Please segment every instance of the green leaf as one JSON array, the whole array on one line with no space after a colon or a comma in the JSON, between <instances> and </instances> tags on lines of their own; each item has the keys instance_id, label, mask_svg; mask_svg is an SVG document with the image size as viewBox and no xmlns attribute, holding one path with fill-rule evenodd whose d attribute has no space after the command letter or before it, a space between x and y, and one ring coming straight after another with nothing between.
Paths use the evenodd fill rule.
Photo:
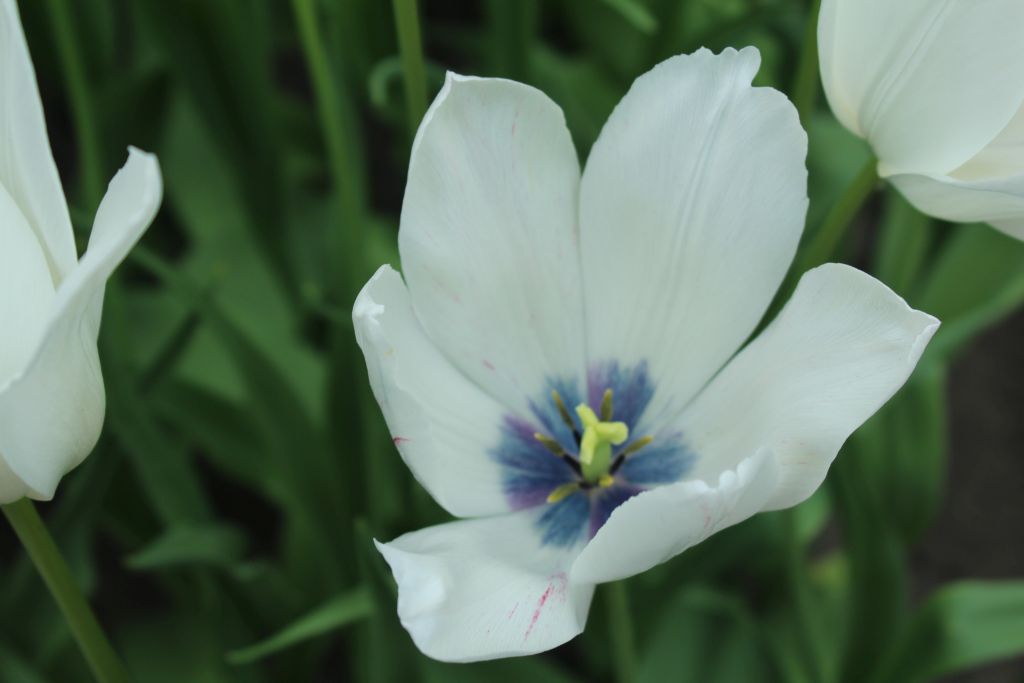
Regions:
<instances>
[{"instance_id":1,"label":"green leaf","mask_svg":"<svg viewBox=\"0 0 1024 683\"><path fill-rule=\"evenodd\" d=\"M141 398L131 361L133 354L131 343L133 339L125 309L124 294L119 282L116 278L108 283L104 316L104 332L101 338L100 350L104 368L110 426L135 469L148 503L164 523L196 522L207 519L213 514L192 463L181 443L164 431L153 415L150 404Z\"/></svg>"},{"instance_id":2,"label":"green leaf","mask_svg":"<svg viewBox=\"0 0 1024 683\"><path fill-rule=\"evenodd\" d=\"M827 481L831 487L849 566L849 619L842 663L842 681L865 681L874 664L890 646L906 617L907 580L903 549L897 530L890 524L878 490L869 476L864 454L874 449L884 449L885 445L872 442L858 431L838 456Z\"/></svg>"},{"instance_id":3,"label":"green leaf","mask_svg":"<svg viewBox=\"0 0 1024 683\"><path fill-rule=\"evenodd\" d=\"M1024 581L992 582L964 581L942 589L926 602L900 639L897 651L887 659L880 672L873 680L877 683L919 683L1013 656L1024 652Z\"/></svg>"},{"instance_id":4,"label":"green leaf","mask_svg":"<svg viewBox=\"0 0 1024 683\"><path fill-rule=\"evenodd\" d=\"M753 617L739 598L700 587L686 587L664 606L662 619L656 624L643 652L638 679L642 683L674 680L719 683L768 681L770 668L764 656Z\"/></svg>"},{"instance_id":5,"label":"green leaf","mask_svg":"<svg viewBox=\"0 0 1024 683\"><path fill-rule=\"evenodd\" d=\"M915 306L938 317L943 324L929 348L926 358L946 359L964 347L970 340L1024 303L1024 244L985 225L954 226L952 237L939 255L918 297L913 302Z\"/></svg>"},{"instance_id":6,"label":"green leaf","mask_svg":"<svg viewBox=\"0 0 1024 683\"><path fill-rule=\"evenodd\" d=\"M658 27L658 22L647 7L635 0L603 0L605 4L612 8L624 18L635 28L643 33L648 34L654 33Z\"/></svg>"},{"instance_id":7,"label":"green leaf","mask_svg":"<svg viewBox=\"0 0 1024 683\"><path fill-rule=\"evenodd\" d=\"M206 524L208 525L174 526L140 551L130 556L126 561L127 567L137 570L156 570L176 567L201 565L226 567L241 561L245 547L245 538L236 528L221 524Z\"/></svg>"},{"instance_id":8,"label":"green leaf","mask_svg":"<svg viewBox=\"0 0 1024 683\"><path fill-rule=\"evenodd\" d=\"M275 101L270 63L272 23L266 3L240 3L229 0L183 0L179 2L155 2L137 3L140 26L201 112L205 122L213 132L213 143L233 161L231 174L245 196L250 236L273 267L280 283L293 294L295 282L282 230L284 207L284 187L278 130L270 103ZM210 180L214 174L202 173Z\"/></svg>"},{"instance_id":9,"label":"green leaf","mask_svg":"<svg viewBox=\"0 0 1024 683\"><path fill-rule=\"evenodd\" d=\"M251 670L242 672L229 666L223 659L224 641L238 626L230 604L217 606L215 613L200 611L194 606L187 610L148 610L136 619L120 623L116 640L135 681L148 683L268 683L269 678L261 671Z\"/></svg>"},{"instance_id":10,"label":"green leaf","mask_svg":"<svg viewBox=\"0 0 1024 683\"><path fill-rule=\"evenodd\" d=\"M491 683L571 683L576 679L561 671L556 665L538 657L466 664L448 664L422 658L424 683L476 683L480 681Z\"/></svg>"},{"instance_id":11,"label":"green leaf","mask_svg":"<svg viewBox=\"0 0 1024 683\"><path fill-rule=\"evenodd\" d=\"M246 394L244 399L256 421L256 428L269 455L268 464L283 481L285 508L289 522L285 540L287 558L303 570L303 583L312 587L311 580L326 589L336 589L343 580L348 558L341 549L350 530L346 506L349 502L337 494L343 486L338 464L325 447L321 431L300 400L288 378L262 349L256 346L222 310L216 303L203 296L194 281L184 276L154 253L139 247L134 255L136 261L165 283L171 292L196 306L241 376ZM322 547L321 551L315 558L307 551L311 547Z\"/></svg>"},{"instance_id":12,"label":"green leaf","mask_svg":"<svg viewBox=\"0 0 1024 683\"><path fill-rule=\"evenodd\" d=\"M17 653L4 644L0 644L0 680L21 683L48 683L48 679L29 662L24 659Z\"/></svg>"},{"instance_id":13,"label":"green leaf","mask_svg":"<svg viewBox=\"0 0 1024 683\"><path fill-rule=\"evenodd\" d=\"M581 157L585 158L615 106L626 91L592 63L586 60L566 58L555 51L539 45L531 54L532 71L536 76L537 85L560 105L565 114L568 125Z\"/></svg>"},{"instance_id":14,"label":"green leaf","mask_svg":"<svg viewBox=\"0 0 1024 683\"><path fill-rule=\"evenodd\" d=\"M203 457L223 474L258 493L282 501L285 497L286 485L272 466L264 442L259 438L255 417L238 405L211 391L187 381L176 381L163 384L152 396L155 408L162 418L167 420L181 433L188 434L193 443L199 446Z\"/></svg>"},{"instance_id":15,"label":"green leaf","mask_svg":"<svg viewBox=\"0 0 1024 683\"><path fill-rule=\"evenodd\" d=\"M884 510L888 526L898 531L906 544L916 540L928 527L937 512L944 491L948 454L947 396L948 372L944 363L921 363L903 389L858 431L855 440L865 446L856 454L863 459L865 476L874 490L879 492L879 502Z\"/></svg>"},{"instance_id":16,"label":"green leaf","mask_svg":"<svg viewBox=\"0 0 1024 683\"><path fill-rule=\"evenodd\" d=\"M230 159L219 151L214 138L190 103L180 96L173 99L166 143L159 153L166 176L166 206L180 222L191 246L186 257L174 262L174 271L194 284L190 291L173 290L167 293L176 299L182 317L200 306L199 300L210 299L285 376L307 410L312 411L323 392L324 366L297 334L301 324L301 314L278 284L251 238L248 210ZM212 331L201 328L192 341L180 365L181 372L194 383L237 399L245 395L244 379ZM330 217L326 212L305 216L304 226L324 225ZM315 250L321 242L302 228L311 239L296 240ZM147 325L140 325L139 335L158 321L147 321ZM307 287L307 280L298 280L296 288ZM279 225L275 229L290 234Z\"/></svg>"},{"instance_id":17,"label":"green leaf","mask_svg":"<svg viewBox=\"0 0 1024 683\"><path fill-rule=\"evenodd\" d=\"M273 654L370 617L373 613L374 607L370 592L366 587L360 587L352 591L338 596L297 620L272 637L247 647L232 651L227 654L227 660L233 665L244 665L253 663Z\"/></svg>"}]
</instances>

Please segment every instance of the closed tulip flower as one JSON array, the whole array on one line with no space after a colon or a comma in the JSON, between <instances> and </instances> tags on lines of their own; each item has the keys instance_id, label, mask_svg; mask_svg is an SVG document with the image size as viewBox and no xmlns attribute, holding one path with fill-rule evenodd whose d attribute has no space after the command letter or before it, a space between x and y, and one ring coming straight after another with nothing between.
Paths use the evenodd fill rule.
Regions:
<instances>
[{"instance_id":1,"label":"closed tulip flower","mask_svg":"<svg viewBox=\"0 0 1024 683\"><path fill-rule=\"evenodd\" d=\"M0 504L24 498L51 499L62 476L81 462L93 448L99 436L105 412L105 393L96 349L105 282L151 222L161 201L162 183L156 158L132 148L125 166L116 174L96 214L86 254L78 258L68 209L51 151L35 76L14 0L0 0L0 269Z\"/></svg>"},{"instance_id":2,"label":"closed tulip flower","mask_svg":"<svg viewBox=\"0 0 1024 683\"><path fill-rule=\"evenodd\" d=\"M622 579L646 570L758 512L795 506L817 489L844 440L905 382L937 326L935 318L912 309L884 285L852 267L830 264L808 272L777 319L744 348L789 267L802 231L807 207L806 138L792 104L779 92L750 85L761 61L756 49L673 57L638 79L608 120L582 172L560 109L541 92L513 81L450 76L422 122L412 152L399 236L404 278L386 265L366 285L354 307L355 326L374 390L399 451L417 478L443 507L463 520L415 531L379 546L399 585L398 613L420 650L440 660L465 661L534 653L560 645L583 630L596 584Z\"/></svg>"},{"instance_id":3,"label":"closed tulip flower","mask_svg":"<svg viewBox=\"0 0 1024 683\"><path fill-rule=\"evenodd\" d=\"M1024 239L1024 2L1019 0L822 0L818 31L822 80L831 109L846 128L869 142L879 160L878 173L891 182L922 212L942 219L963 222L984 221L1017 238Z\"/></svg>"}]
</instances>

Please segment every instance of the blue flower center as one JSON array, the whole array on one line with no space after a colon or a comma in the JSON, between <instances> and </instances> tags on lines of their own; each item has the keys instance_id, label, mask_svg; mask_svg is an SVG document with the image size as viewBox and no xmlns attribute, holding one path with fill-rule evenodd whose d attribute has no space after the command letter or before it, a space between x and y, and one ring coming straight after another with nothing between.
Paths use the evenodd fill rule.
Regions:
<instances>
[{"instance_id":1,"label":"blue flower center","mask_svg":"<svg viewBox=\"0 0 1024 683\"><path fill-rule=\"evenodd\" d=\"M644 415L655 390L645 363L625 370L616 362L593 365L585 377L586 399L578 388L584 383L571 378L549 381L545 399L531 402L531 415L527 418L515 415L506 416L497 447L490 452L503 469L503 490L513 509L544 507L536 523L545 545L569 546L593 537L618 505L648 488L680 480L693 465L694 456L685 445L681 433L668 425L654 431Z\"/></svg>"}]
</instances>

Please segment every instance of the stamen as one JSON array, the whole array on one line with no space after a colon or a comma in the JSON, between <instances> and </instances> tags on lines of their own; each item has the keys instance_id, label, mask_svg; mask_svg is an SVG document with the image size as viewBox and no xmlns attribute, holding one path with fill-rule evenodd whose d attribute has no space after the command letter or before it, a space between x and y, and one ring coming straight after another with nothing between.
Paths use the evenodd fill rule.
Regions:
<instances>
[{"instance_id":1,"label":"stamen","mask_svg":"<svg viewBox=\"0 0 1024 683\"><path fill-rule=\"evenodd\" d=\"M573 435L576 444L580 444L581 436L561 396L557 390L551 390L551 397L556 406L563 421L569 428Z\"/></svg>"},{"instance_id":2,"label":"stamen","mask_svg":"<svg viewBox=\"0 0 1024 683\"><path fill-rule=\"evenodd\" d=\"M551 390L551 397L557 408L564 423L571 428L575 428L575 424L570 415L564 403L560 394L557 390Z\"/></svg>"},{"instance_id":3,"label":"stamen","mask_svg":"<svg viewBox=\"0 0 1024 683\"><path fill-rule=\"evenodd\" d=\"M538 432L534 433L534 438L549 450L553 455L560 457L567 455L562 446L557 441L550 437Z\"/></svg>"},{"instance_id":4,"label":"stamen","mask_svg":"<svg viewBox=\"0 0 1024 683\"><path fill-rule=\"evenodd\" d=\"M566 498L579 490L580 486L579 482L572 482L560 486L555 489L548 495L547 500L548 503L556 503Z\"/></svg>"},{"instance_id":5,"label":"stamen","mask_svg":"<svg viewBox=\"0 0 1024 683\"><path fill-rule=\"evenodd\" d=\"M630 445L617 455L609 471L611 474L615 474L623 464L627 457L639 451L654 441L652 436L644 436L630 444Z\"/></svg>"},{"instance_id":6,"label":"stamen","mask_svg":"<svg viewBox=\"0 0 1024 683\"><path fill-rule=\"evenodd\" d=\"M613 476L609 474L604 474L598 481L598 485L603 488L607 488L613 485L615 480Z\"/></svg>"},{"instance_id":7,"label":"stamen","mask_svg":"<svg viewBox=\"0 0 1024 683\"><path fill-rule=\"evenodd\" d=\"M613 397L612 390L609 388L604 392L600 408L601 414L601 421L608 422L612 420L613 412Z\"/></svg>"},{"instance_id":8,"label":"stamen","mask_svg":"<svg viewBox=\"0 0 1024 683\"><path fill-rule=\"evenodd\" d=\"M653 436L644 436L627 446L619 455L619 457L626 457L635 453L647 446L653 441Z\"/></svg>"}]
</instances>

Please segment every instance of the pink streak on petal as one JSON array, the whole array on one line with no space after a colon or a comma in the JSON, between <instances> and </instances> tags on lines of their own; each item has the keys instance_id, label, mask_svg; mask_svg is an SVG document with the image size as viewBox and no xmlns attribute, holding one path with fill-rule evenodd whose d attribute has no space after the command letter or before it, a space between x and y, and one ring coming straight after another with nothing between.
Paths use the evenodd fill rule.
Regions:
<instances>
[{"instance_id":1,"label":"pink streak on petal","mask_svg":"<svg viewBox=\"0 0 1024 683\"><path fill-rule=\"evenodd\" d=\"M554 589L554 585L550 583L540 598L524 636L524 641L528 639L537 623L543 609Z\"/></svg>"}]
</instances>

